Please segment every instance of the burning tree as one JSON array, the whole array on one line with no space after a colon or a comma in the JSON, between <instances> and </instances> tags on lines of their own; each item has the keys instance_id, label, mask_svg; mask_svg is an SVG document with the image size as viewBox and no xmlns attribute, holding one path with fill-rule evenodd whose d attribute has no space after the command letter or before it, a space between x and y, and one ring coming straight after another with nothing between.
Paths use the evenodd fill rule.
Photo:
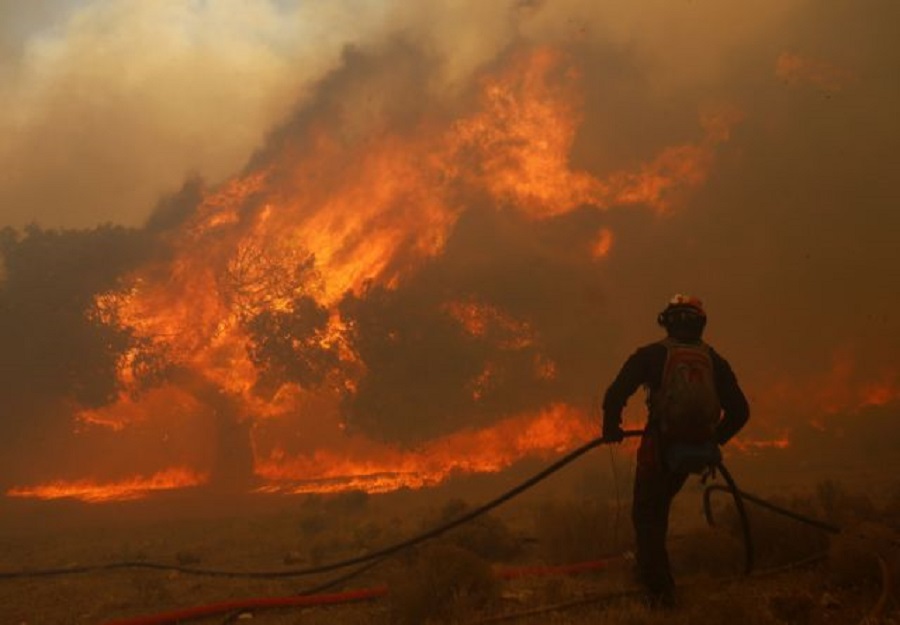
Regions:
<instances>
[{"instance_id":1,"label":"burning tree","mask_svg":"<svg viewBox=\"0 0 900 625\"><path fill-rule=\"evenodd\" d=\"M497 470L526 454L560 449L591 435L590 421L574 402L599 357L593 348L603 333L582 293L615 240L602 215L611 204L668 210L680 190L702 183L734 116L706 116L700 121L705 135L697 142L666 148L648 163L602 177L571 167L569 156L581 117L581 72L576 61L559 50L543 47L514 49L451 107L435 98L421 79L430 61L399 43L377 53L348 50L342 66L320 84L315 98L276 133L243 174L212 190L191 191L200 198L189 210L163 210L155 219L155 253L108 276L88 307L92 331L123 339L103 354L104 367L115 361L115 399L101 407L83 405L76 415L81 426L120 432L159 420L161 406L178 405L181 417L165 426L175 432L193 422L210 422L219 451L203 457L184 446L169 454L177 465L203 467L189 479L248 487L257 479L326 482L349 476L372 490L436 482L453 470ZM360 95L380 93L386 83L408 97L360 99Z\"/></svg>"}]
</instances>

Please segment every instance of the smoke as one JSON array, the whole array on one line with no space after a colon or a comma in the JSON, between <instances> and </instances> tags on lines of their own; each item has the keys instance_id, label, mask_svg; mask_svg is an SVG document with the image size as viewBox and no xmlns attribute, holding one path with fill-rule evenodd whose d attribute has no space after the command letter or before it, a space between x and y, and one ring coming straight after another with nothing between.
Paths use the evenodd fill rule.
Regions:
<instances>
[{"instance_id":1,"label":"smoke","mask_svg":"<svg viewBox=\"0 0 900 625\"><path fill-rule=\"evenodd\" d=\"M0 120L4 140L0 150L0 225L20 226L30 222L53 227L88 227L104 221L137 226L148 216L159 196L177 190L185 177L194 173L214 184L238 171L252 152L263 144L267 132L309 95L315 82L338 65L345 45L372 46L399 35L439 62L426 82L437 93L464 91L473 72L494 60L513 41L560 43L576 39L628 52L633 60L636 79L653 85L653 95L678 94L687 85L715 86L730 51L761 36L792 4L768 1L742 11L710 2L680 3L579 2L436 2L366 1L259 2L171 0L160 2L3 2L0 36L3 111Z\"/></svg>"},{"instance_id":2,"label":"smoke","mask_svg":"<svg viewBox=\"0 0 900 625\"><path fill-rule=\"evenodd\" d=\"M688 292L704 298L710 315L708 338L733 364L756 410L748 433L765 437L825 409L853 415L863 399L853 390L833 406L826 401L837 380L849 389L880 383L885 406L896 396L900 293L891 287L900 217L894 171L900 128L899 44L891 31L900 11L890 0L828 3L770 1L743 6L717 2L584 2L194 2L174 1L119 3L38 4L33 16L2 4L4 58L0 154L0 221L17 226L33 221L83 230L6 236L2 315L30 326L52 325L55 337L88 336L81 341L47 341L43 362L65 353L50 385L61 397L94 388L86 404L109 397L113 362L94 345L122 337L92 336L81 312L95 296L150 258L161 263L146 273L165 287L165 259L193 246L211 253L191 266L199 272L230 254L240 231L267 220L266 198L293 210L270 219L297 218L345 236L340 250L303 240L316 272L338 271L363 254L363 243L400 238L394 253L365 256L367 266L323 295L312 276L290 306L251 319L252 356L269 377L259 395L276 395L281 382L326 383L339 348L293 354L296 344L317 345L329 326L328 306L342 314L361 369L339 406L349 428L394 441L416 442L557 402L586 407L635 346L657 338L654 317L672 292ZM572 144L547 142L536 167L526 168L516 133L496 137L480 128L479 106L501 108L504 124L534 121L500 95L484 103L485 85L523 52L559 50L562 68L551 72L551 93L576 94L567 120L577 126ZM177 235L203 222L203 201L226 178L263 169L271 176L224 220L215 239ZM95 236L111 256L101 277L77 282L74 274L95 267ZM95 374L106 382L86 385L72 355L92 354ZM565 184L547 196L534 191L543 174L561 170ZM482 183L511 162L521 176L493 187ZM51 252L43 269L26 261L39 242ZM448 127L469 138L450 150L441 146ZM343 212L312 211L339 198L353 200ZM134 226L130 231L87 230L106 221ZM398 234L400 221L422 219L412 234ZM433 164L449 152L457 159L451 172ZM366 149L385 140L403 154ZM5 386L11 397L25 374L17 373ZM280 160L290 153L305 159L301 168ZM11 354L27 354L29 346L20 338ZM476 154L475 139L489 144L488 155ZM222 329L213 322L205 331L219 339ZM411 180L429 192L403 190ZM335 407L317 395L309 405Z\"/></svg>"},{"instance_id":3,"label":"smoke","mask_svg":"<svg viewBox=\"0 0 900 625\"><path fill-rule=\"evenodd\" d=\"M374 3L320 2L289 4L269 2L200 2L171 0L162 2L85 2L69 7L65 17L42 24L23 38L20 30L29 26L6 25L15 32L6 36L18 54L4 56L2 97L5 103L0 128L5 138L0 153L2 222L17 225L32 221L51 226L87 226L106 221L138 226L145 219L160 195L174 191L188 174L197 173L215 183L240 168L276 119L283 118L313 80L335 65L344 42L366 34L353 32L350 23L378 24ZM32 3L10 3L3 12L13 15Z\"/></svg>"}]
</instances>

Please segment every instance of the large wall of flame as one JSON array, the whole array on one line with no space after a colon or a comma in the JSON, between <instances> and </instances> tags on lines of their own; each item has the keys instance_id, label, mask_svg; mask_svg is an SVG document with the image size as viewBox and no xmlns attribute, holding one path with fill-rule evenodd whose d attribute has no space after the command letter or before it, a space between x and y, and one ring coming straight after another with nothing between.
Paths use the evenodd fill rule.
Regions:
<instances>
[{"instance_id":1,"label":"large wall of flame","mask_svg":"<svg viewBox=\"0 0 900 625\"><path fill-rule=\"evenodd\" d=\"M895 180L900 121L899 46L891 30L900 12L890 0L820 3L797 0L738 5L709 0L690 2L319 2L199 3L184 1L152 3L11 3L0 6L0 94L10 105L1 112L0 224L80 228L50 236L7 232L7 248L52 246L57 264L41 268L14 254L5 262L3 368L8 396L27 389L43 402L18 402L2 427L18 449L5 462L25 465L33 446L66 457L72 406L53 403L34 388L82 405L101 403L113 393L104 382L85 391L81 379L109 379L113 365L97 355L88 374L78 368L83 346L117 339L83 328L83 309L136 267L170 260L159 235L191 223L204 191L233 175L247 175L278 160L285 150L313 149L317 123L346 147L389 135L408 136L462 119L478 120L480 81L509 65L519 51L549 45L574 67L578 122L567 165L629 193L597 192L556 215L510 210L489 193L466 188L437 254L419 254L412 273L396 258L399 289L381 285L346 296L339 307L361 327L356 347L369 373L343 407L354 427L395 440L421 440L557 401L586 405L635 345L655 338L654 315L671 292L686 291L704 297L710 312L709 338L731 361L757 409L751 435L770 438L798 422L895 402L900 386L896 357L900 344L900 292L895 289L900 196ZM106 242L106 262L84 253L71 237L94 240L88 229L105 221L131 226L128 246ZM676 175L687 160L702 170L660 194L623 183L618 173ZM463 331L467 301L499 311L482 333ZM446 369L422 369L435 353L446 354ZM78 277L100 262L104 271L91 281ZM157 204L194 175L181 194ZM145 425L160 440L166 426ZM204 411L182 435L210 418ZM208 460L206 449L189 453Z\"/></svg>"}]
</instances>

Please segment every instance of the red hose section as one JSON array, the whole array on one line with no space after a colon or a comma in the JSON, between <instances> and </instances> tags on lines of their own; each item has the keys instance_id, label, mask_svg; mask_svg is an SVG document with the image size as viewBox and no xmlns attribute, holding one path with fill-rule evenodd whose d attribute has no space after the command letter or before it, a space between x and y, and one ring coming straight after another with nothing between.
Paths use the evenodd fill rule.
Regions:
<instances>
[{"instance_id":1,"label":"red hose section","mask_svg":"<svg viewBox=\"0 0 900 625\"><path fill-rule=\"evenodd\" d=\"M385 596L388 592L387 586L328 594L298 596L254 598L241 599L204 605L153 615L107 621L102 625L171 625L183 621L224 614L237 611L267 608L329 605L368 600Z\"/></svg>"},{"instance_id":2,"label":"red hose section","mask_svg":"<svg viewBox=\"0 0 900 625\"><path fill-rule=\"evenodd\" d=\"M363 601L382 597L388 594L388 586L381 586L373 588L326 594L240 599L204 605L153 615L107 621L101 625L174 625L180 622L239 611L256 609L330 605ZM499 578L509 580L530 577L575 574L604 569L611 559L555 566L534 566L520 567L502 570L496 573Z\"/></svg>"}]
</instances>

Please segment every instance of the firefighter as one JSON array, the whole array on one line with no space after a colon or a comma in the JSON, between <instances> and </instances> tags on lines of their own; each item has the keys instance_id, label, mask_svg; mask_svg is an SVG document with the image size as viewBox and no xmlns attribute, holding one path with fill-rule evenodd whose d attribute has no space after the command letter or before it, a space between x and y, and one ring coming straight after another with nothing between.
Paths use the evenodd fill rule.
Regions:
<instances>
[{"instance_id":1,"label":"firefighter","mask_svg":"<svg viewBox=\"0 0 900 625\"><path fill-rule=\"evenodd\" d=\"M741 429L750 417L748 403L728 362L701 340L707 316L699 299L679 294L673 297L656 320L666 331L666 338L640 348L628 358L605 394L603 404L603 436L616 443L623 439L622 411L629 398L641 385L647 388L648 419L638 450L633 495L632 517L636 538L636 556L638 577L651 607L667 608L675 605L675 589L666 547L666 538L671 502L691 473L699 473L720 461L719 449Z\"/></svg>"}]
</instances>

